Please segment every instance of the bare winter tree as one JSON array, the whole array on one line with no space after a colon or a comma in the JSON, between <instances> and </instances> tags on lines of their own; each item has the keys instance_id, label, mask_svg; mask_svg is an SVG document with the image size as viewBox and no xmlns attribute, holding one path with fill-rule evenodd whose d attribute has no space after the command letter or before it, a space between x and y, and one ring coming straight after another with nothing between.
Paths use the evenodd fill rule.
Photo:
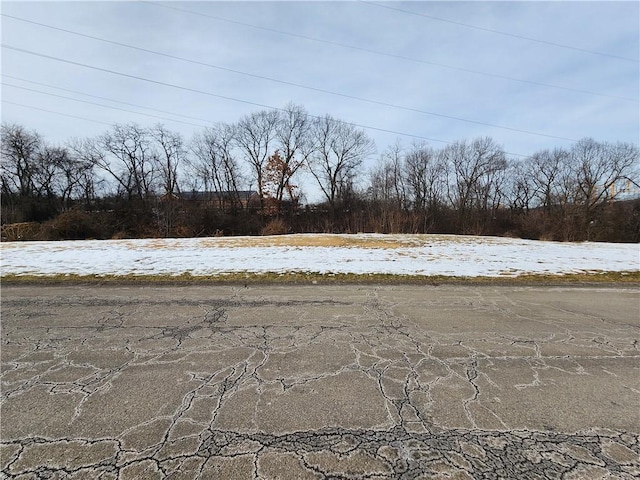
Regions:
<instances>
[{"instance_id":1,"label":"bare winter tree","mask_svg":"<svg viewBox=\"0 0 640 480\"><path fill-rule=\"evenodd\" d=\"M443 158L448 164L452 178L448 186L448 196L452 205L458 212L461 232L481 231L486 224L487 212L498 207L502 194L501 189L507 164L504 151L489 137L475 139L471 142L461 141L446 147L442 152Z\"/></svg>"},{"instance_id":2,"label":"bare winter tree","mask_svg":"<svg viewBox=\"0 0 640 480\"><path fill-rule=\"evenodd\" d=\"M569 150L561 148L536 152L528 160L520 176L529 180L532 190L532 207L541 207L543 214L542 220L544 227L553 237L564 240L575 240L589 237L592 227L597 221L605 204L615 200L619 195L621 186L635 178L639 155L637 146L624 143L613 144L596 142L592 139L582 139Z\"/></svg>"},{"instance_id":3,"label":"bare winter tree","mask_svg":"<svg viewBox=\"0 0 640 480\"><path fill-rule=\"evenodd\" d=\"M73 158L77 159L81 164L85 166L86 172L91 174L91 182L85 175L81 176L80 187L83 191L83 196L87 201L90 195L97 190L97 185L102 185L106 187L106 179L97 173L99 163L106 161L106 154L101 148L98 137L94 138L74 138L67 142L67 147ZM100 173L105 173L101 169Z\"/></svg>"},{"instance_id":4,"label":"bare winter tree","mask_svg":"<svg viewBox=\"0 0 640 480\"><path fill-rule=\"evenodd\" d=\"M81 145L81 142L76 141L68 144L65 149L66 153L59 164L61 181L61 197L63 208L68 208L72 200L82 200L84 204L85 209L90 209L96 195L96 178L94 170L94 163L79 155L75 149L74 145Z\"/></svg>"},{"instance_id":5,"label":"bare winter tree","mask_svg":"<svg viewBox=\"0 0 640 480\"><path fill-rule=\"evenodd\" d=\"M73 200L84 198L83 187L87 181L93 182L92 167L76 157L73 151L65 146L55 146L47 144L37 133L28 131L17 125L2 125L2 160L0 168L1 173L4 220L44 220L52 217L71 207Z\"/></svg>"},{"instance_id":6,"label":"bare winter tree","mask_svg":"<svg viewBox=\"0 0 640 480\"><path fill-rule=\"evenodd\" d=\"M418 224L413 228L426 233L434 226L437 217L444 204L446 181L446 166L438 152L423 144L414 144L405 156L404 168L409 199L417 216Z\"/></svg>"},{"instance_id":7,"label":"bare winter tree","mask_svg":"<svg viewBox=\"0 0 640 480\"><path fill-rule=\"evenodd\" d=\"M640 152L637 145L583 139L571 147L542 150L523 160L508 159L501 146L490 138L465 139L438 150L417 143L405 149L399 142L386 149L370 174L367 195L356 190L364 161L375 149L373 141L360 128L327 115L320 118L308 115L303 107L289 103L284 109L259 111L245 116L235 124L220 124L199 132L187 146L180 135L159 124L149 129L134 124L116 125L96 138L70 141L63 146L53 145L21 126L2 123L0 169L1 223L48 222L43 229L31 223L9 227L11 238L114 236L182 235L215 233L250 234L269 231L357 231L485 233L563 240L638 241L640 234ZM285 218L282 214L294 211L301 194L295 179L303 165L315 180L324 196L322 208L310 208ZM207 189L210 201L219 201L219 210L208 208L209 203L173 201L185 182L194 190ZM259 214L246 206L243 189L258 189L262 206ZM14 228L31 228L16 237ZM76 209L92 210L91 215Z\"/></svg>"},{"instance_id":8,"label":"bare winter tree","mask_svg":"<svg viewBox=\"0 0 640 480\"><path fill-rule=\"evenodd\" d=\"M53 146L45 144L40 150L38 157L38 180L40 196L47 199L51 205L55 205L58 213L71 208L77 200L84 200L84 207L89 208L95 196L95 181L93 169L93 165L76 156L75 152L68 146Z\"/></svg>"},{"instance_id":9,"label":"bare winter tree","mask_svg":"<svg viewBox=\"0 0 640 480\"><path fill-rule=\"evenodd\" d=\"M30 132L20 125L3 123L1 129L1 153L0 170L2 185L2 194L10 196L16 195L22 197L28 197L34 195L36 191L37 157L42 145L42 138L35 132Z\"/></svg>"},{"instance_id":10,"label":"bare winter tree","mask_svg":"<svg viewBox=\"0 0 640 480\"><path fill-rule=\"evenodd\" d=\"M396 142L383 152L377 165L371 173L370 177L370 190L374 199L391 205L395 210L404 210L408 209L408 202L406 180L404 169L405 153L400 142Z\"/></svg>"},{"instance_id":11,"label":"bare winter tree","mask_svg":"<svg viewBox=\"0 0 640 480\"><path fill-rule=\"evenodd\" d=\"M389 232L398 232L403 231L409 208L407 188L405 184L404 165L404 152L400 142L396 142L382 153L377 164L371 171L369 177L368 198L373 202L374 212L372 212L377 219L376 231Z\"/></svg>"},{"instance_id":12,"label":"bare winter tree","mask_svg":"<svg viewBox=\"0 0 640 480\"><path fill-rule=\"evenodd\" d=\"M239 190L242 180L241 172L234 155L235 141L235 131L233 126L224 123L220 123L211 128L207 128L200 133L195 135L191 143L191 149L193 156L191 163L191 168L195 174L201 181L206 191L216 191L220 209L228 208L233 212L243 207L239 194Z\"/></svg>"},{"instance_id":13,"label":"bare winter tree","mask_svg":"<svg viewBox=\"0 0 640 480\"><path fill-rule=\"evenodd\" d=\"M571 150L571 164L575 173L575 183L577 188L574 202L579 212L579 218L582 223L577 230L586 231L588 240L591 227L596 220L601 206L606 202L613 201L620 191L615 187L622 182L633 178L640 154L637 147L626 143L611 144L607 143L601 143L589 138L585 138L576 143Z\"/></svg>"},{"instance_id":14,"label":"bare winter tree","mask_svg":"<svg viewBox=\"0 0 640 480\"><path fill-rule=\"evenodd\" d=\"M542 206L544 210L548 212L552 209L554 205L564 205L569 201L572 196L572 192L567 190L568 185L567 176L569 167L569 152L561 148L557 148L552 150L545 150L535 153L527 160L529 178L533 185L535 197L538 199L538 205Z\"/></svg>"},{"instance_id":15,"label":"bare winter tree","mask_svg":"<svg viewBox=\"0 0 640 480\"><path fill-rule=\"evenodd\" d=\"M167 237L172 234L176 216L179 210L176 200L176 194L179 193L178 174L185 160L186 152L182 136L178 133L170 131L163 124L158 124L149 130L149 135L152 141L152 154L156 164L155 168L158 173L157 177L163 195L159 198L158 207L155 211L158 227Z\"/></svg>"},{"instance_id":16,"label":"bare winter tree","mask_svg":"<svg viewBox=\"0 0 640 480\"><path fill-rule=\"evenodd\" d=\"M528 213L534 205L536 190L532 177L532 168L529 159L509 162L508 170L508 191L507 196L509 200L510 207L514 212L521 213Z\"/></svg>"},{"instance_id":17,"label":"bare winter tree","mask_svg":"<svg viewBox=\"0 0 640 480\"><path fill-rule=\"evenodd\" d=\"M37 189L36 194L40 198L44 199L53 212L56 210L56 204L59 197L64 194L65 187L64 182L65 178L62 175L62 168L63 164L68 163L69 158L67 150L61 147L55 147L44 144L43 143L36 156L35 183Z\"/></svg>"},{"instance_id":18,"label":"bare winter tree","mask_svg":"<svg viewBox=\"0 0 640 480\"><path fill-rule=\"evenodd\" d=\"M405 157L405 173L410 199L415 209L420 210L435 211L443 201L444 192L443 190L446 180L446 167L433 149L425 145L418 144L414 144L412 148L408 151Z\"/></svg>"},{"instance_id":19,"label":"bare winter tree","mask_svg":"<svg viewBox=\"0 0 640 480\"><path fill-rule=\"evenodd\" d=\"M292 104L288 104L279 114L275 135L278 153L279 164L277 169L271 168L271 172L277 173L276 178L269 179L275 186L274 197L277 205L281 205L285 194L291 192L292 178L301 167L306 164L308 158L312 151L313 146L310 135L311 127L311 121L304 107Z\"/></svg>"},{"instance_id":20,"label":"bare winter tree","mask_svg":"<svg viewBox=\"0 0 640 480\"><path fill-rule=\"evenodd\" d=\"M358 169L366 157L374 153L375 147L373 140L368 137L365 132L352 125L327 115L314 121L312 132L312 139L316 147L309 160L309 169L316 180L328 202L331 212L335 213L336 206L345 200L353 186L354 179Z\"/></svg>"},{"instance_id":21,"label":"bare winter tree","mask_svg":"<svg viewBox=\"0 0 640 480\"><path fill-rule=\"evenodd\" d=\"M178 174L185 159L186 154L186 150L182 136L178 133L170 131L163 124L158 124L148 131L150 136L153 139L156 152L156 161L158 165L159 178L163 194L168 197L172 197L179 192Z\"/></svg>"},{"instance_id":22,"label":"bare winter tree","mask_svg":"<svg viewBox=\"0 0 640 480\"><path fill-rule=\"evenodd\" d=\"M157 172L151 145L151 139L148 130L132 123L125 125L116 125L109 131L97 138L92 145L87 145L86 152L92 157L96 167L106 172L116 183L120 192L130 201L134 199L146 201L153 191L153 187Z\"/></svg>"},{"instance_id":23,"label":"bare winter tree","mask_svg":"<svg viewBox=\"0 0 640 480\"><path fill-rule=\"evenodd\" d=\"M578 191L576 200L587 208L587 212L594 206L605 201L612 200L617 196L616 184L633 177L634 173L634 168L637 164L639 156L638 147L625 143L610 144L606 143L599 143L592 139L588 138L581 140L575 144L571 151L571 155L576 172Z\"/></svg>"},{"instance_id":24,"label":"bare winter tree","mask_svg":"<svg viewBox=\"0 0 640 480\"><path fill-rule=\"evenodd\" d=\"M236 134L235 139L237 145L243 154L245 159L251 168L260 199L261 205L261 210L264 211L264 192L262 191L264 168L269 157L275 149L274 143L279 121L279 115L278 111L273 111L263 110L248 115L242 118L235 127Z\"/></svg>"}]
</instances>

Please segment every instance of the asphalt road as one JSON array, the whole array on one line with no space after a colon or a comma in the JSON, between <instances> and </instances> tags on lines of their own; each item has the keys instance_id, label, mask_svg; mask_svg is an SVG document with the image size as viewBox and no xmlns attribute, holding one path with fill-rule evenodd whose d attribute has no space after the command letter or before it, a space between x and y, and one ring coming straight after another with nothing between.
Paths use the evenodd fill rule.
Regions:
<instances>
[{"instance_id":1,"label":"asphalt road","mask_svg":"<svg viewBox=\"0 0 640 480\"><path fill-rule=\"evenodd\" d=\"M34 287L2 286L0 465L3 478L151 479L160 478L280 479L304 478L564 478L637 478L640 474L640 289L630 288L408 286L226 286L154 287L98 286Z\"/></svg>"}]
</instances>

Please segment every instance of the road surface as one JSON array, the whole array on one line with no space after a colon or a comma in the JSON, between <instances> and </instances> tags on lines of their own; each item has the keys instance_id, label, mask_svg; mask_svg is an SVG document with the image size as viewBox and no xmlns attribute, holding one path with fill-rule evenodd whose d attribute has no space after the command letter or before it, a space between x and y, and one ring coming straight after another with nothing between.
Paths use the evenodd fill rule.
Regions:
<instances>
[{"instance_id":1,"label":"road surface","mask_svg":"<svg viewBox=\"0 0 640 480\"><path fill-rule=\"evenodd\" d=\"M0 462L3 478L154 479L218 478L222 479L331 478L576 478L637 478L640 473L640 291L636 288L318 285L304 286L6 286L2 287Z\"/></svg>"}]
</instances>

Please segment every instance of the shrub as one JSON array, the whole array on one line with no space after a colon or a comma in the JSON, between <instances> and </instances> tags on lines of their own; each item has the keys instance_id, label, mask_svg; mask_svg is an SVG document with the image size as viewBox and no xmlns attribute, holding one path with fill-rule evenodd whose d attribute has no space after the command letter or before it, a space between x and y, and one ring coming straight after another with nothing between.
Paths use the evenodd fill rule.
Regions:
<instances>
[{"instance_id":1,"label":"shrub","mask_svg":"<svg viewBox=\"0 0 640 480\"><path fill-rule=\"evenodd\" d=\"M41 237L41 225L36 222L22 222L20 223L15 223L2 225L0 237L1 237L2 241L22 241L39 240Z\"/></svg>"},{"instance_id":2,"label":"shrub","mask_svg":"<svg viewBox=\"0 0 640 480\"><path fill-rule=\"evenodd\" d=\"M290 228L285 220L280 218L276 218L269 221L260 231L260 235L279 235L286 234L290 232Z\"/></svg>"},{"instance_id":3,"label":"shrub","mask_svg":"<svg viewBox=\"0 0 640 480\"><path fill-rule=\"evenodd\" d=\"M96 238L98 236L99 229L90 214L86 212L78 210L70 210L59 215L55 218L43 224L41 234L42 239L47 240L74 240Z\"/></svg>"}]
</instances>

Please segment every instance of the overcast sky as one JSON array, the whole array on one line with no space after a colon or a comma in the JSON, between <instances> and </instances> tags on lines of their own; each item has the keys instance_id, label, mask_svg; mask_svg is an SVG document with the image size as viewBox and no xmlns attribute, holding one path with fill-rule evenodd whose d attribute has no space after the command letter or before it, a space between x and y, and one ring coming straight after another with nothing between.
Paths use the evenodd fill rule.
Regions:
<instances>
[{"instance_id":1,"label":"overcast sky","mask_svg":"<svg viewBox=\"0 0 640 480\"><path fill-rule=\"evenodd\" d=\"M491 136L509 152L526 155L541 149L568 145L581 138L639 143L639 2L303 2L2 2L2 122L20 123L54 143L103 133L111 124L133 122L148 126L160 122L190 138L195 131L216 122L235 122L248 113L269 107L284 107L288 102L303 105L311 115L330 114L340 119L368 127L380 153L399 138L408 145L414 136L428 139L435 148L460 139ZM69 32L97 37L133 47L108 43ZM15 48L59 59L45 58Z\"/></svg>"}]
</instances>

